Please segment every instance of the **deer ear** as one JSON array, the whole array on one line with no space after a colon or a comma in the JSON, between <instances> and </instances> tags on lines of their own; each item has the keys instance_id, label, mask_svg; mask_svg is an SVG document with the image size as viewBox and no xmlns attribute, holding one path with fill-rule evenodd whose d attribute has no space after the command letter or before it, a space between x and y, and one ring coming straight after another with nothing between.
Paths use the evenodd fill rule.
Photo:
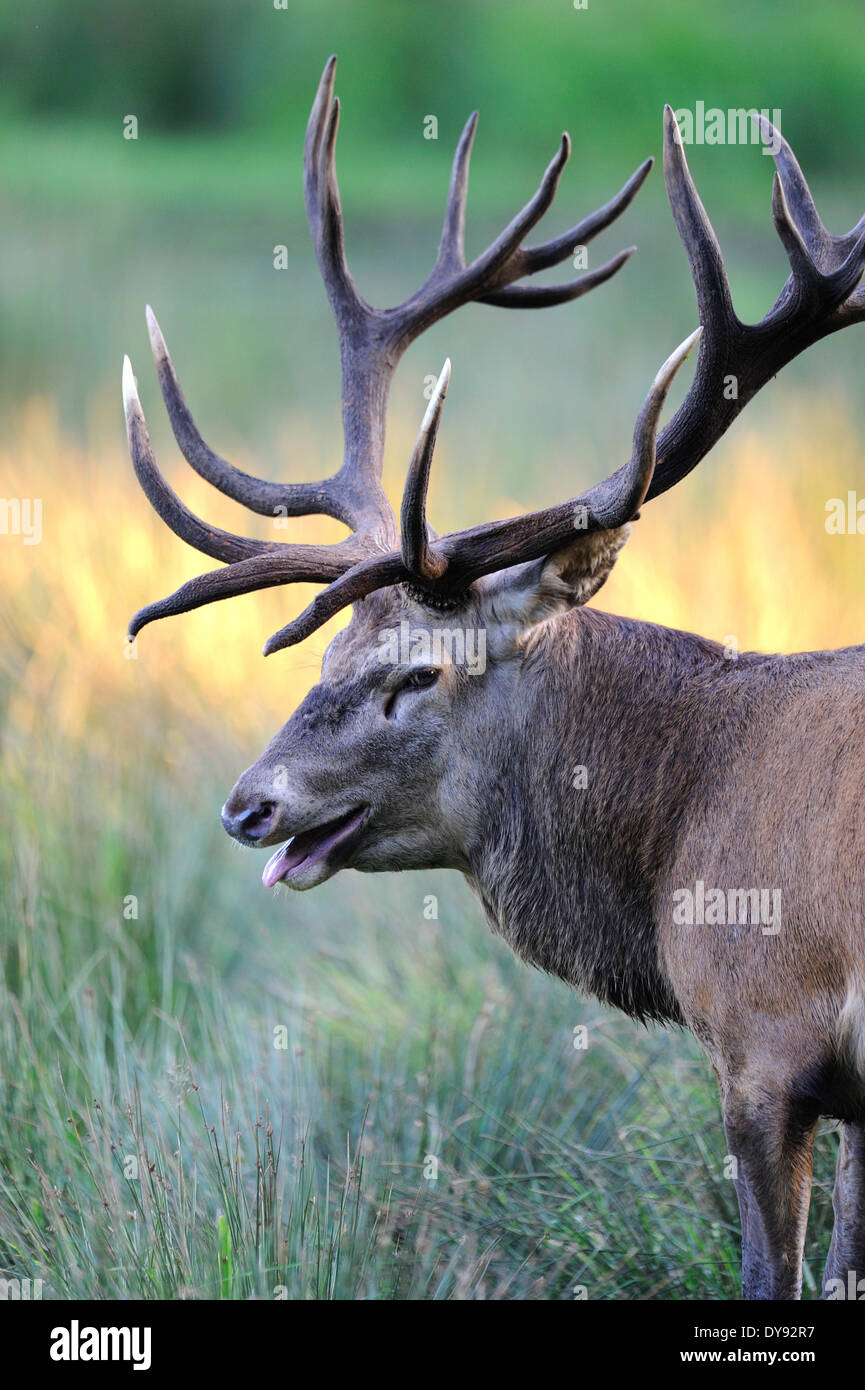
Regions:
<instances>
[{"instance_id":1,"label":"deer ear","mask_svg":"<svg viewBox=\"0 0 865 1390\"><path fill-rule=\"evenodd\" d=\"M630 524L610 530L579 534L569 544L550 555L489 577L483 589L485 607L492 623L512 625L525 629L586 603L605 582L630 532Z\"/></svg>"}]
</instances>

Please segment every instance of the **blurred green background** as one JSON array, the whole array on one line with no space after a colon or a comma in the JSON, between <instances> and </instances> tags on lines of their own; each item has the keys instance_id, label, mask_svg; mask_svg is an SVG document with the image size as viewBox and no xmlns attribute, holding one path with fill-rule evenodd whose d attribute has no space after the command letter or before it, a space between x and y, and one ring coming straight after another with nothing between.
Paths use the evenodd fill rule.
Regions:
<instances>
[{"instance_id":1,"label":"blurred green background","mask_svg":"<svg viewBox=\"0 0 865 1390\"><path fill-rule=\"evenodd\" d=\"M647 5L628 0L426 2L160 0L145 7L38 0L0 8L0 492L45 498L45 539L30 549L4 538L1 674L4 797L0 835L4 888L0 942L0 1277L43 1278L50 1296L250 1297L574 1298L736 1297L737 1217L709 1070L688 1038L640 1030L513 961L455 875L342 876L311 895L265 895L257 856L236 853L217 822L224 794L312 682L327 634L265 663L259 646L310 595L270 592L145 631L137 662L123 660L123 624L133 610L207 566L153 520L127 461L119 401L120 357L131 352L158 455L183 497L222 525L262 533L261 526L179 467L149 356L142 309L154 304L197 421L212 444L248 470L300 480L332 470L341 454L336 341L302 214L301 157L305 120L325 57L336 50L343 113L337 154L350 262L362 292L377 305L399 302L420 283L434 256L453 147L468 112L480 108L469 201L468 252L479 251L532 192L565 127L575 150L541 234L555 234L607 199L646 155L659 156L662 105L778 108L831 230L847 230L864 210L861 17L856 4ZM455 366L431 493L435 522L443 529L571 495L625 458L635 412L658 364L696 323L692 290L657 166L633 207L590 248L589 268L634 241L640 251L615 280L575 305L523 315L469 305L410 349L393 391L385 478L396 495L424 402L423 383L449 353ZM696 474L645 514L601 606L784 649L860 641L861 567L855 539L826 537L823 501L862 483L861 329L824 342L770 386ZM772 164L756 146L692 148L690 163L725 250L740 317L762 316L787 274L769 212ZM833 1135L822 1139L805 1282L815 1292L826 1246ZM573 1028L586 1023L591 1046L575 1052ZM427 893L439 895L438 920L422 915ZM426 116L438 117L438 140L423 139ZM272 265L278 244L288 246L288 270ZM122 138L127 116L138 118L138 140ZM318 536L314 519L291 534Z\"/></svg>"},{"instance_id":2,"label":"blurred green background","mask_svg":"<svg viewBox=\"0 0 865 1390\"><path fill-rule=\"evenodd\" d=\"M308 241L301 197L301 152L306 115L324 59L336 50L343 112L338 158L352 267L372 302L396 302L418 285L434 254L453 144L469 111L482 113L472 170L468 245L478 251L532 191L564 127L573 135L574 153L549 222L564 227L608 197L647 154L659 156L662 104L777 107L831 227L845 231L861 213L856 159L861 148L861 15L852 2L810 7L736 0L719 7L597 2L578 12L565 0L531 3L295 3L278 10L264 0L159 0L145 12L99 0L78 8L37 0L25 7L4 6L0 23L3 59L0 211L4 228L0 401L11 402L42 380L57 392L66 419L80 430L95 400L115 402L117 365L124 350L144 367L143 304L154 303L193 405L214 435L276 461L285 417L327 403L322 451L337 455L336 345ZM630 412L655 364L694 324L692 289L657 167L633 209L591 249L590 265L632 241L641 254L603 294L554 312L508 316L474 305L418 343L396 382L395 413L416 406L419 380L451 353L456 371L449 409L456 437L465 439L479 419L494 451L500 444L503 485L523 503L535 502L545 480L529 479L522 459L539 416L557 443L577 439L604 456L626 446L620 411ZM771 161L757 148L717 146L693 150L693 170L727 255L740 317L760 317L786 276L786 262L770 222ZM832 343L790 375L802 382L843 370L846 348ZM502 410L515 361L525 366L532 411ZM273 245L289 247L289 270L273 271ZM138 141L121 138L126 114L139 118ZM438 115L439 140L423 139L425 115Z\"/></svg>"}]
</instances>

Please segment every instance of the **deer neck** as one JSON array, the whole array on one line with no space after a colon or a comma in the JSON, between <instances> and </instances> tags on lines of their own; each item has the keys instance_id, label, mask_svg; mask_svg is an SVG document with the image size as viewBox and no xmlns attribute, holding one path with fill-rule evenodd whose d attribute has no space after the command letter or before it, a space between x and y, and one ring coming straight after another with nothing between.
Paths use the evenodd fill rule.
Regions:
<instances>
[{"instance_id":1,"label":"deer neck","mask_svg":"<svg viewBox=\"0 0 865 1390\"><path fill-rule=\"evenodd\" d=\"M546 624L535 636L514 682L510 736L487 740L498 752L486 785L484 822L469 850L470 879L493 926L524 959L633 1016L679 1021L678 1007L659 964L656 935L657 893L673 858L687 799L694 796L694 768L707 753L693 705L713 671L724 665L720 647L701 638L584 609Z\"/></svg>"}]
</instances>

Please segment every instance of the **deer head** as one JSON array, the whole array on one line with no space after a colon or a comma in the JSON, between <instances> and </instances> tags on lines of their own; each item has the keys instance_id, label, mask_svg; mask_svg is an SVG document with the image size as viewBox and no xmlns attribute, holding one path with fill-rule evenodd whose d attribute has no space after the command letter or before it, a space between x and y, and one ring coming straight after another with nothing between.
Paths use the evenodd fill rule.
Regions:
<instances>
[{"instance_id":1,"label":"deer head","mask_svg":"<svg viewBox=\"0 0 865 1390\"><path fill-rule=\"evenodd\" d=\"M437 259L424 284L399 308L376 310L361 297L348 270L334 161L340 105L333 95L335 59L329 59L310 115L305 148L305 201L316 254L339 333L345 454L338 473L317 483L283 485L252 478L213 453L195 427L155 317L148 309L149 330L161 388L179 447L191 465L219 490L262 515L326 514L347 524L352 534L332 546L278 544L243 538L209 526L185 508L156 466L128 358L124 364L123 388L130 450L138 480L154 508L177 535L226 566L196 578L132 618L130 638L151 621L255 589L301 581L327 584L306 610L268 640L265 656L302 640L340 610L353 604L352 621L329 644L318 683L255 764L242 775L222 810L226 830L245 845L282 845L265 867L264 882L311 888L345 865L372 870L441 866L468 869L490 775L489 747L507 733L525 705L521 685L546 625L582 606L605 581L644 501L672 487L695 466L764 383L809 343L865 316L864 291L856 289L865 261L863 223L843 238L824 230L796 160L781 134L760 118L777 165L771 210L793 271L775 305L757 326L736 318L720 250L687 168L679 130L670 107L665 114L665 180L676 224L689 256L703 328L690 335L662 365L637 417L630 461L590 490L541 511L439 537L426 519L427 484L451 368L445 362L410 459L398 525L380 484L389 386L402 352L425 328L470 300L505 308L536 308L569 302L606 281L624 265L633 247L572 283L538 287L522 281L562 261L608 226L629 205L652 165L647 159L608 204L554 239L526 248L522 242L552 203L571 146L565 134L533 197L483 253L467 265L464 250L465 207L476 116L469 118L457 147ZM688 397L655 443L659 416L672 378L702 332L700 355Z\"/></svg>"}]
</instances>

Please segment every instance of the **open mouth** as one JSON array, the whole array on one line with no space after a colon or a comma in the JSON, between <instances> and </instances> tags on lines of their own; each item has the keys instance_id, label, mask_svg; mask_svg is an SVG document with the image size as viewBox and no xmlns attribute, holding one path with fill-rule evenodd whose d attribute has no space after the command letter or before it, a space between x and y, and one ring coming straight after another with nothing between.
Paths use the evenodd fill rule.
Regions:
<instances>
[{"instance_id":1,"label":"open mouth","mask_svg":"<svg viewBox=\"0 0 865 1390\"><path fill-rule=\"evenodd\" d=\"M267 862L262 875L264 886L270 887L281 881L289 881L305 870L331 856L337 850L339 859L344 861L350 851L369 815L369 807L364 806L315 828L302 832L293 837L278 849Z\"/></svg>"}]
</instances>

